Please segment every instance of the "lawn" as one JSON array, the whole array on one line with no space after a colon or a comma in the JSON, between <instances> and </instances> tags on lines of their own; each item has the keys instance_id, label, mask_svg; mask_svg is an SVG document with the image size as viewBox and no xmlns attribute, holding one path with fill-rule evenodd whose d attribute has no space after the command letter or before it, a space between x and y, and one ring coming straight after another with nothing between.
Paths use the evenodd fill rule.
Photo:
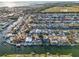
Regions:
<instances>
[{"instance_id":1,"label":"lawn","mask_svg":"<svg viewBox=\"0 0 79 59\"><path fill-rule=\"evenodd\" d=\"M22 47L18 48L15 46L11 46L7 44L7 45L4 46L6 47L0 46L0 56L6 56L7 58L7 56L11 57L14 56L14 57L18 56L22 57L20 56L26 56L24 57L31 56L29 57L36 56L46 56L44 57L49 56L59 56L63 55L70 56L78 57L79 55L79 46L73 46L75 47L67 46L28 46L24 47L26 46L20 46Z\"/></svg>"}]
</instances>

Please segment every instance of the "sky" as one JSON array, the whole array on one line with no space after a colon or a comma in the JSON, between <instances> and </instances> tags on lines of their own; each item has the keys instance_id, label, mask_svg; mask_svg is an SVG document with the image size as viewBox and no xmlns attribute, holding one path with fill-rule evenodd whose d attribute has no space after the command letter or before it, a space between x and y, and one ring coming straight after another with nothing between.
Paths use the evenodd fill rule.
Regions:
<instances>
[{"instance_id":1,"label":"sky","mask_svg":"<svg viewBox=\"0 0 79 59\"><path fill-rule=\"evenodd\" d=\"M11 1L13 2L3 1L5 2L0 2L0 7L8 6L8 7L21 6L28 6L32 5L37 4L50 3L54 3L59 1Z\"/></svg>"},{"instance_id":2,"label":"sky","mask_svg":"<svg viewBox=\"0 0 79 59\"><path fill-rule=\"evenodd\" d=\"M18 2L0 2L0 7L7 6L11 7L14 6L27 6L35 4L40 4L47 3L47 1L41 2L43 1L38 1L40 2L36 1L37 2L30 1L22 1Z\"/></svg>"}]
</instances>

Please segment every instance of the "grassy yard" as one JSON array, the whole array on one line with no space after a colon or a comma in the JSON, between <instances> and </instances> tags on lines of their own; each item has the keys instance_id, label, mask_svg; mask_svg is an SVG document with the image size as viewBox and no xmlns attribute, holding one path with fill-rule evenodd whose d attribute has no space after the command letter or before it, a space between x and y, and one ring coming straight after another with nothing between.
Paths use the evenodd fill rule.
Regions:
<instances>
[{"instance_id":1,"label":"grassy yard","mask_svg":"<svg viewBox=\"0 0 79 59\"><path fill-rule=\"evenodd\" d=\"M1 46L0 47L0 56L6 56L6 57L8 56L12 57L12 56L16 57L17 56L26 56L24 57L31 56L29 57L36 56L34 57L39 56L46 56L44 57L49 56L71 56L78 57L79 55L79 46L72 47L70 46L25 46L27 47L22 46L19 48L18 48L14 46L6 45L5 47Z\"/></svg>"}]
</instances>

